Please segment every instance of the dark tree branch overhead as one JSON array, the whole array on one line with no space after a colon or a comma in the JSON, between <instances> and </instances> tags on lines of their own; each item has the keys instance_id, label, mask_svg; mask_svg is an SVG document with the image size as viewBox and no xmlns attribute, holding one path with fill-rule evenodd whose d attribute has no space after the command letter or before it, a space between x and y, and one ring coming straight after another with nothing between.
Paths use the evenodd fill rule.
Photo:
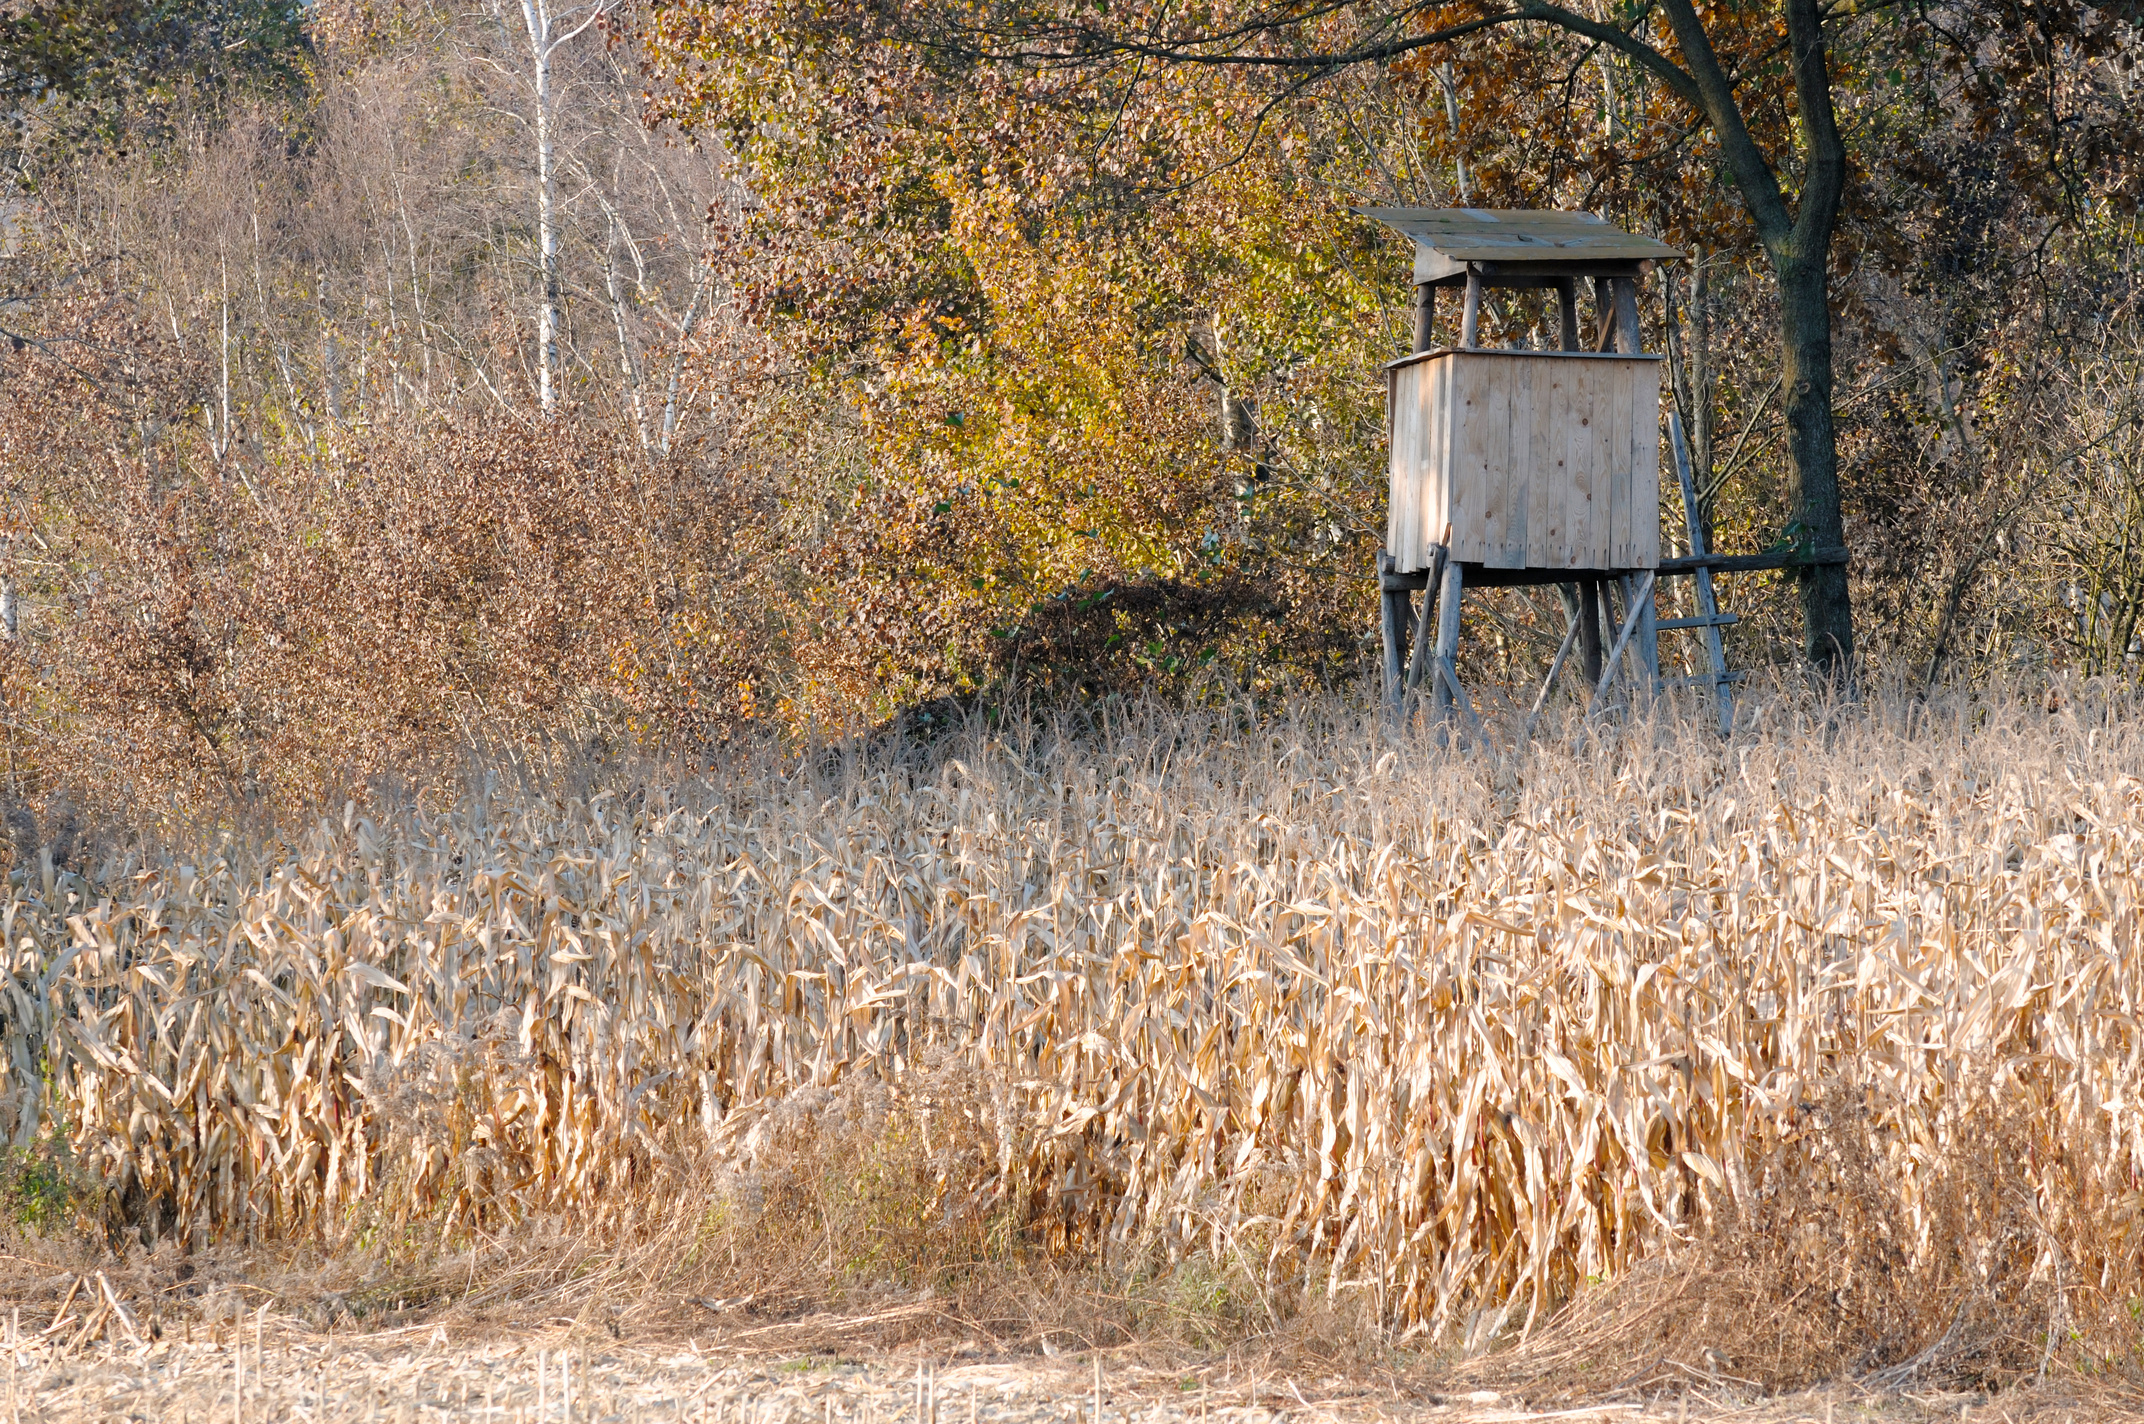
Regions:
<instances>
[{"instance_id":1,"label":"dark tree branch overhead","mask_svg":"<svg viewBox=\"0 0 2144 1424\"><path fill-rule=\"evenodd\" d=\"M1639 39L1629 30L1603 23L1544 0L1519 0L1522 18L1551 25L1609 46L1629 56L1688 102L1703 108L1697 81L1656 48Z\"/></svg>"},{"instance_id":2,"label":"dark tree branch overhead","mask_svg":"<svg viewBox=\"0 0 2144 1424\"><path fill-rule=\"evenodd\" d=\"M1225 31L1176 39L1137 36L1085 26L1037 27L1038 45L1023 30L1021 46L999 47L988 42L999 33L986 27L955 28L949 32L969 42L953 43L943 35L918 37L925 46L949 49L960 57L997 63L1051 67L1090 66L1110 59L1143 59L1178 64L1335 72L1358 65L1386 62L1414 52L1529 18L1521 9L1500 12L1404 38L1364 44L1333 52L1293 54L1246 52L1228 46L1268 37L1352 6L1342 2L1302 14L1247 23ZM1409 6L1388 16L1379 28L1391 31L1409 16L1436 7L1426 4Z\"/></svg>"}]
</instances>

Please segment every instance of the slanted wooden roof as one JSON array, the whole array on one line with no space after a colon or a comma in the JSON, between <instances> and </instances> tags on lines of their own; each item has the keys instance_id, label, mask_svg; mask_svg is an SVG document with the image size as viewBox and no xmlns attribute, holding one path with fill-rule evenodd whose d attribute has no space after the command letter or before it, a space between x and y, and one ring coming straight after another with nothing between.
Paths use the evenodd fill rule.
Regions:
<instances>
[{"instance_id":1,"label":"slanted wooden roof","mask_svg":"<svg viewBox=\"0 0 2144 1424\"><path fill-rule=\"evenodd\" d=\"M1656 239L1621 231L1591 213L1548 210L1375 208L1354 210L1413 238L1416 244L1416 282L1439 281L1464 272L1469 264L1483 265L1489 274L1532 275L1614 275L1609 269L1674 259L1684 254Z\"/></svg>"}]
</instances>

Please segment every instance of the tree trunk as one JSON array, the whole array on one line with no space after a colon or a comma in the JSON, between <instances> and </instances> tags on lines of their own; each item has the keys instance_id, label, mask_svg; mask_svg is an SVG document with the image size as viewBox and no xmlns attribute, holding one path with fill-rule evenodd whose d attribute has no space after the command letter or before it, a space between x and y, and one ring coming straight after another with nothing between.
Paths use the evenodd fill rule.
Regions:
<instances>
[{"instance_id":1,"label":"tree trunk","mask_svg":"<svg viewBox=\"0 0 2144 1424\"><path fill-rule=\"evenodd\" d=\"M551 129L550 43L548 13L539 7L543 22L540 28L532 22L534 110L538 165L539 211L539 256L542 291L539 324L539 406L546 415L554 411L556 400L560 283L555 198L554 156Z\"/></svg>"},{"instance_id":2,"label":"tree trunk","mask_svg":"<svg viewBox=\"0 0 2144 1424\"><path fill-rule=\"evenodd\" d=\"M1798 212L1791 210L1773 169L1756 143L1736 97L1734 81L1720 61L1692 0L1661 0L1690 68L1678 71L1655 51L1645 49L1688 101L1706 114L1774 269L1781 296L1782 387L1786 395L1794 524L1788 531L1797 544L1836 548L1844 544L1832 408L1833 371L1828 300L1828 256L1847 176L1846 151L1833 104L1820 0L1784 0L1783 8L1804 159ZM1801 574L1805 651L1816 673L1837 685L1851 685L1854 646L1847 578L1844 566L1817 566ZM1580 21L1575 27L1603 39L1621 35Z\"/></svg>"},{"instance_id":3,"label":"tree trunk","mask_svg":"<svg viewBox=\"0 0 2144 1424\"><path fill-rule=\"evenodd\" d=\"M1833 361L1825 252L1774 257L1781 298L1783 381L1790 460L1793 533L1797 542L1825 549L1845 546L1833 414ZM1835 682L1852 679L1854 636L1846 567L1820 564L1801 574L1805 653L1817 674Z\"/></svg>"}]
</instances>

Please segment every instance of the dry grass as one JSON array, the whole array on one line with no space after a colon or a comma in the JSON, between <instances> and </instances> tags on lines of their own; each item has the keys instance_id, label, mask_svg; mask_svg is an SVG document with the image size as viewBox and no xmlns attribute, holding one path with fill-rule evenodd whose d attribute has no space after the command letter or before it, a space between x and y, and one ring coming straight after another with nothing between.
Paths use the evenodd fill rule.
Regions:
<instances>
[{"instance_id":1,"label":"dry grass","mask_svg":"<svg viewBox=\"0 0 2144 1424\"><path fill-rule=\"evenodd\" d=\"M1465 756L1382 740L1345 706L1308 703L1284 720L1132 709L966 730L930 748L882 743L737 760L677 785L622 776L343 813L286 838L232 835L87 874L20 874L4 913L9 966L0 1123L19 1145L59 1123L111 1241L298 1240L323 1253L478 1250L516 1220L572 1220L575 1244L526 1247L554 1283L595 1240L653 1287L717 1279L739 1255L777 1293L928 1285L983 1263L1096 1262L1188 1341L1291 1319L1481 1350L1523 1330L1502 1370L1703 1372L1778 1388L1844 1370L1997 1382L2049 1368L2128 1372L2140 1305L2137 1171L2144 1163L2138 924L2144 886L2144 721L2123 697L2067 693L1877 702L1843 717L1777 692L1732 745L1669 713L1614 731Z\"/></svg>"},{"instance_id":2,"label":"dry grass","mask_svg":"<svg viewBox=\"0 0 2144 1424\"><path fill-rule=\"evenodd\" d=\"M1375 1424L1430 1419L1443 1424L1856 1424L2080 1424L2133 1424L2142 1416L2121 1402L2043 1387L1985 1396L1927 1391L1886 1395L1844 1386L1758 1400L1714 1384L1653 1398L1541 1410L1491 1390L1446 1394L1389 1387L1385 1382L1216 1360L1193 1366L1106 1354L1097 1413L1094 1356L1006 1358L958 1344L866 1360L822 1353L745 1357L703 1338L574 1340L556 1327L523 1331L510 1338L418 1329L386 1335L322 1337L269 1322L258 1337L249 1319L221 1339L103 1348L72 1357L40 1341L18 1350L12 1379L0 1381L0 1407L19 1401L24 1424L109 1424L113 1419L288 1420L317 1424L482 1420L490 1424L559 1424L569 1418L666 1424L915 1421L956 1424Z\"/></svg>"}]
</instances>

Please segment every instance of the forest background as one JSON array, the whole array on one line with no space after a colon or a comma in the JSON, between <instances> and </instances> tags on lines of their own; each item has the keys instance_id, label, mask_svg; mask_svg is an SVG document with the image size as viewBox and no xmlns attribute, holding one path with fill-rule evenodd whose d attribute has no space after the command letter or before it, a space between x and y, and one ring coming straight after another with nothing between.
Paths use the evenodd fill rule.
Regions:
<instances>
[{"instance_id":1,"label":"forest background","mask_svg":"<svg viewBox=\"0 0 2144 1424\"><path fill-rule=\"evenodd\" d=\"M1307 69L1005 53L1034 20L1015 6L824 9L748 0L581 7L172 0L171 5L18 5L0 38L12 109L0 351L0 694L14 835L54 843L54 820L312 804L488 751L562 742L703 756L740 735L873 723L921 705L1036 686L1079 697L1156 685L1179 697L1269 696L1357 679L1374 664L1372 554L1383 531L1383 363L1408 346L1405 244L1349 210L1378 205L1584 208L1689 250L1645 290L1645 349L1667 351L1716 548L1751 551L1797 540L1786 498L1776 293L1710 132L1632 60L1558 29L1487 31L1378 62ZM1832 266L1841 462L1863 664L1920 685L2026 669L2134 678L2144 655L2144 397L2136 15L2124 8L1969 1L1829 10L1834 91L1852 162ZM1711 6L1759 139L1793 186L1799 144L1776 7ZM1552 600L1511 589L1483 596L1473 675L1512 679L1545 667L1562 627ZM1343 52L1364 33L1426 33L1488 11L1463 5L1286 11L1295 42ZM1747 666L1796 658L1792 575L1740 576L1730 657ZM1486 342L1547 344L1541 303L1522 293L1490 306ZM1168 11L1050 10L1134 31ZM1642 32L1657 20L1628 4L1595 16Z\"/></svg>"}]
</instances>

